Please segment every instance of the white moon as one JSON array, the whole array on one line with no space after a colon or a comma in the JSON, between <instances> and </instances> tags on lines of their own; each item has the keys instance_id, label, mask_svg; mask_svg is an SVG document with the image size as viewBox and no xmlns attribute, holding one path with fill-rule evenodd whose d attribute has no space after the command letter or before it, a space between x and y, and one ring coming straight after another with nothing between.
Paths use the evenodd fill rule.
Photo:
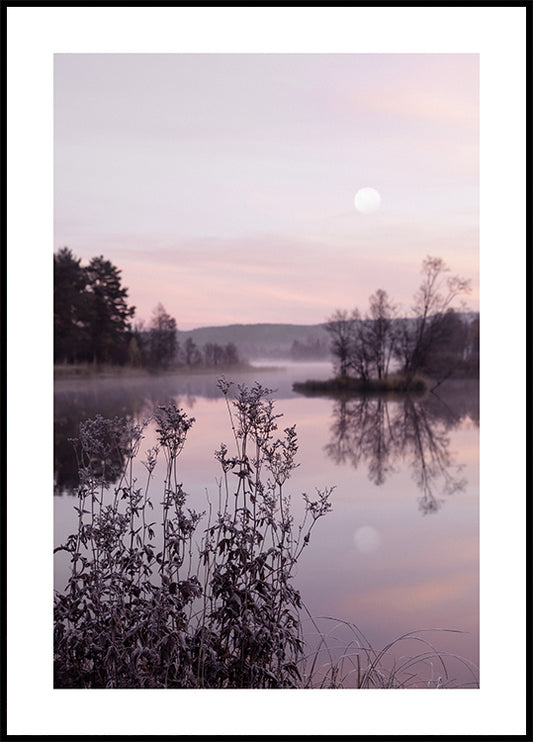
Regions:
<instances>
[{"instance_id":1,"label":"white moon","mask_svg":"<svg viewBox=\"0 0 533 742\"><path fill-rule=\"evenodd\" d=\"M371 526L366 525L358 528L354 533L353 540L356 547L360 552L369 553L376 551L381 545L382 540L378 531Z\"/></svg>"},{"instance_id":2,"label":"white moon","mask_svg":"<svg viewBox=\"0 0 533 742\"><path fill-rule=\"evenodd\" d=\"M376 189L369 187L364 187L357 191L354 200L355 207L358 212L366 214L372 213L378 210L381 204L381 197L379 193Z\"/></svg>"}]
</instances>

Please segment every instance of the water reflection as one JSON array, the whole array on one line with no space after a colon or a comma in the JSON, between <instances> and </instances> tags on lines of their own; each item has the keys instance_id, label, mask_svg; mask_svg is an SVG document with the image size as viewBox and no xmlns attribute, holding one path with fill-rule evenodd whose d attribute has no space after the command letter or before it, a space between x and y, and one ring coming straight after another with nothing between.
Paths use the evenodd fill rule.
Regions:
<instances>
[{"instance_id":1,"label":"water reflection","mask_svg":"<svg viewBox=\"0 0 533 742\"><path fill-rule=\"evenodd\" d=\"M104 418L111 419L117 417L141 422L151 415L156 405L163 404L178 399L180 404L192 408L197 400L191 390L181 388L178 396L175 381L160 379L151 383L133 383L131 379L121 383L100 381L80 385L79 382L56 384L54 419L54 495L73 494L78 487L77 460L73 441L78 437L80 422L100 415ZM108 480L113 483L112 470L116 473L121 471L121 462L117 459L107 473ZM205 383L205 392L212 393L209 384Z\"/></svg>"},{"instance_id":2,"label":"water reflection","mask_svg":"<svg viewBox=\"0 0 533 742\"><path fill-rule=\"evenodd\" d=\"M217 385L218 373L200 373L188 375L182 374L178 375L82 379L67 379L55 381L54 393L54 495L73 494L78 486L77 465L72 439L78 436L80 422L100 414L105 418L123 417L137 421L142 421L151 414L156 405L175 401L178 405L193 409L198 398L220 401L221 395ZM266 367L249 370L234 370L227 376L237 384L244 383L249 385L258 380L266 386L275 390L277 400L295 396L292 390L293 381L301 375L317 376L316 364L300 364L288 368ZM319 364L318 376L329 373L330 364Z\"/></svg>"},{"instance_id":3,"label":"water reflection","mask_svg":"<svg viewBox=\"0 0 533 742\"><path fill-rule=\"evenodd\" d=\"M326 450L332 462L360 467L366 461L370 480L380 487L401 465L407 464L411 467L415 481L422 492L421 507L425 513L438 508L440 493L454 491L462 481L454 470L447 432L454 430L466 417L479 424L478 384L473 382L447 382L447 387L439 389L439 396L431 395L425 400L402 399L394 401L376 398L358 398L335 403L334 420ZM75 493L78 484L76 455L71 440L78 436L80 422L100 414L105 418L122 417L141 422L153 412L154 406L174 400L178 405L193 411L198 399L220 401L220 393L216 386L217 374L200 374L196 376L180 376L60 381L55 384L54 459L55 495ZM264 369L232 374L233 382L250 384L257 380L276 390L275 399L282 400L301 396L292 392L292 381L329 375L329 365L325 364L323 369L301 367L284 369ZM322 425L315 433L327 439L327 427Z\"/></svg>"},{"instance_id":4,"label":"water reflection","mask_svg":"<svg viewBox=\"0 0 533 742\"><path fill-rule=\"evenodd\" d=\"M408 396L392 400L376 397L362 397L336 400L333 409L333 422L330 429L330 439L325 448L327 455L337 464L349 464L356 468L365 462L368 467L368 479L377 486L382 486L390 475L399 470L400 465L409 467L414 481L422 494L419 500L420 511L425 514L437 512L445 496L464 489L466 481L461 475L462 467L454 465L454 456L450 449L450 431L457 428L465 418L470 418L474 423L479 424L479 410L474 397L462 397L456 394L448 397L433 394L424 399L412 398Z\"/></svg>"}]
</instances>

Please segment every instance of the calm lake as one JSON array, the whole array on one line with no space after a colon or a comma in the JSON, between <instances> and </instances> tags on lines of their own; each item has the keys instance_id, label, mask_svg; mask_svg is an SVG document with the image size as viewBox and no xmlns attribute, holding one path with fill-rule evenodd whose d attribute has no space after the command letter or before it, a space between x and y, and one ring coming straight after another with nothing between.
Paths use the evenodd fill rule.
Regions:
<instances>
[{"instance_id":1,"label":"calm lake","mask_svg":"<svg viewBox=\"0 0 533 742\"><path fill-rule=\"evenodd\" d=\"M333 486L332 511L318 522L300 560L294 581L315 624L303 614L306 640L312 652L320 645L319 632L327 638L328 651L322 646L317 665L345 656L344 673L350 673L357 639L379 650L403 634L428 629L453 629L458 633L435 631L419 633L418 639L396 643L384 659L391 666L429 650L422 638L447 655L448 680L440 663L433 658L411 668L426 679L428 688L443 685L472 686L479 659L479 383L471 380L447 382L424 399L353 398L346 401L302 396L292 391L292 382L331 376L331 363L280 363L280 367L225 374L228 380L249 385L256 381L272 389L276 412L282 413L279 429L296 424L299 465L285 489L291 494L295 519L301 511L301 492L315 495L315 490ZM217 374L202 374L153 377L55 381L55 546L76 530L76 470L73 449L68 439L76 436L80 421L98 414L108 417L129 415L144 420L156 406L172 399L196 420L179 461L182 482L192 508L206 510L208 496L216 505L219 465L213 454L223 441L231 447L232 437L225 403L216 385ZM59 552L55 558L55 588L64 589L69 565ZM154 430L147 429L143 449L155 444ZM349 624L355 624L366 639L357 636Z\"/></svg>"}]
</instances>

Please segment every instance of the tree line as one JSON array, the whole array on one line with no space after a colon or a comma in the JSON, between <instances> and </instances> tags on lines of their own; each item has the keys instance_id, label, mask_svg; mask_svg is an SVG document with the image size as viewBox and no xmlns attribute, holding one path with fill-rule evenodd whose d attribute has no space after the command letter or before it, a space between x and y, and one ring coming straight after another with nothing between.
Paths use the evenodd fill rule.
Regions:
<instances>
[{"instance_id":1,"label":"tree line","mask_svg":"<svg viewBox=\"0 0 533 742\"><path fill-rule=\"evenodd\" d=\"M449 269L442 259L429 256L422 263L422 281L414 297L412 309L407 316L399 317L399 307L393 303L385 290L379 288L369 299L369 310L363 315L357 307L351 311L337 309L325 324L330 336L336 374L340 377L354 376L365 381L372 379L385 379L393 368L409 380L421 373L439 381L451 376L477 376L479 363L479 318L467 322L454 306L454 301L471 290L468 281L456 275L449 275Z\"/></svg>"},{"instance_id":2,"label":"tree line","mask_svg":"<svg viewBox=\"0 0 533 742\"><path fill-rule=\"evenodd\" d=\"M81 363L127 365L138 368L165 369L181 366L192 368L204 366L232 366L241 363L235 344L231 343L224 345L210 342L199 348L190 338L180 347L176 319L168 313L162 303L158 303L148 324L141 320L134 324L135 307L128 304L128 289L122 286L121 271L103 256L93 257L85 267L69 248L63 247L54 254L54 363L73 364Z\"/></svg>"}]
</instances>

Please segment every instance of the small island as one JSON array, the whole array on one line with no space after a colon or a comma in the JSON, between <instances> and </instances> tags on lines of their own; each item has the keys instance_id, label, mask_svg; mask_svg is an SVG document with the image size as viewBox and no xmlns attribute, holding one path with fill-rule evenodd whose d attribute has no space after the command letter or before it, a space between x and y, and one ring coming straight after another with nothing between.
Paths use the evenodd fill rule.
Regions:
<instances>
[{"instance_id":1,"label":"small island","mask_svg":"<svg viewBox=\"0 0 533 742\"><path fill-rule=\"evenodd\" d=\"M398 309L391 301L386 291L379 289L369 298L369 311L363 316L356 307L351 313L337 309L324 326L330 336L330 349L333 359L334 377L327 380L309 380L293 384L294 391L310 396L341 396L361 394L412 394L421 395L433 390L449 378L474 378L479 376L479 317L467 312L458 312L452 305L455 299L470 290L469 282L458 276L448 276L449 269L442 259L429 256L422 263L422 282L414 297L411 316L398 316Z\"/></svg>"},{"instance_id":2,"label":"small island","mask_svg":"<svg viewBox=\"0 0 533 742\"><path fill-rule=\"evenodd\" d=\"M335 397L358 394L396 394L408 393L416 395L424 395L429 389L429 384L427 380L420 376L410 379L402 375L392 375L383 379L365 379L348 376L342 377L338 376L327 380L307 380L303 382L294 382L293 390L306 396L330 396Z\"/></svg>"}]
</instances>

